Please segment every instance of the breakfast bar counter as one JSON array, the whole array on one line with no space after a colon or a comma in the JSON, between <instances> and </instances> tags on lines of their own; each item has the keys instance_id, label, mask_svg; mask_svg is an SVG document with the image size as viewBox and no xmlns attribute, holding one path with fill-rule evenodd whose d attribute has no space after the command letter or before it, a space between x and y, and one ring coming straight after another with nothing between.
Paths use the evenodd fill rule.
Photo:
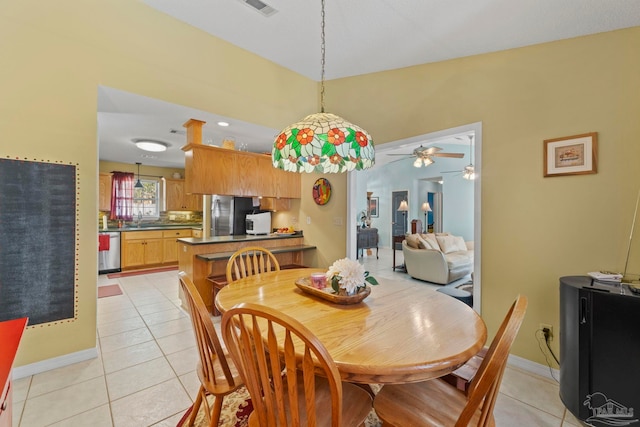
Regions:
<instances>
[{"instance_id":1,"label":"breakfast bar counter","mask_svg":"<svg viewBox=\"0 0 640 427\"><path fill-rule=\"evenodd\" d=\"M264 235L238 235L216 236L212 236L205 238L198 238L194 237L188 238L182 238L178 241L192 245L209 245L214 244L239 243L250 242L251 244L265 247L263 241L269 240L290 239L300 238L303 237L302 231L290 234L279 234L275 233Z\"/></svg>"},{"instance_id":2,"label":"breakfast bar counter","mask_svg":"<svg viewBox=\"0 0 640 427\"><path fill-rule=\"evenodd\" d=\"M250 246L259 246L271 250L281 266L293 265L298 266L309 266L309 262L304 260L304 254L315 251L315 246L305 245L302 231L291 234L249 235L235 236L213 236L206 238L178 238L178 260L179 270L184 272L191 277L205 304L210 311L214 309L213 292L213 286L209 278L214 277L224 276L228 259L236 250ZM181 294L180 299L184 300Z\"/></svg>"}]
</instances>

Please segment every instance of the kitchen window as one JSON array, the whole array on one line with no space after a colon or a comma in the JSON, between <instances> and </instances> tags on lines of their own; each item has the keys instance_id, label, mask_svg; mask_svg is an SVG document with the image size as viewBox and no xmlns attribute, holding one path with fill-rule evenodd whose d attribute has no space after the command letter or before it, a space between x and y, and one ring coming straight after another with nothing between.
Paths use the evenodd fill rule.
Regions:
<instances>
[{"instance_id":1,"label":"kitchen window","mask_svg":"<svg viewBox=\"0 0 640 427\"><path fill-rule=\"evenodd\" d=\"M143 188L134 188L133 199L133 204L134 220L138 218L139 213L142 213L142 219L158 219L160 215L160 183L158 179L148 179L140 178Z\"/></svg>"}]
</instances>

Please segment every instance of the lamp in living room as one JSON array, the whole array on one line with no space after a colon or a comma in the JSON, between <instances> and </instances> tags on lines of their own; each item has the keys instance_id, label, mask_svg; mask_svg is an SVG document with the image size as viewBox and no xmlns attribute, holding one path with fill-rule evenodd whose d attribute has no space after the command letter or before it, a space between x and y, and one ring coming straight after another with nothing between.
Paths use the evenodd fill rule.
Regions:
<instances>
[{"instance_id":1,"label":"lamp in living room","mask_svg":"<svg viewBox=\"0 0 640 427\"><path fill-rule=\"evenodd\" d=\"M323 173L336 173L367 169L373 166L375 162L374 142L368 132L338 116L330 113L325 113L324 106L325 32L325 0L321 0L321 75L320 96L321 112L312 114L289 126L279 133L274 142L272 150L272 165L276 168L292 172ZM301 52L300 58L305 58L304 52Z\"/></svg>"},{"instance_id":2,"label":"lamp in living room","mask_svg":"<svg viewBox=\"0 0 640 427\"><path fill-rule=\"evenodd\" d=\"M406 200L402 200L400 204L398 210L398 211L403 213L403 221L404 231L406 234L407 228L407 213L409 209L408 204Z\"/></svg>"},{"instance_id":3,"label":"lamp in living room","mask_svg":"<svg viewBox=\"0 0 640 427\"><path fill-rule=\"evenodd\" d=\"M421 208L421 209L424 213L425 220L424 223L424 232L426 232L428 228L427 217L427 212L431 212L432 210L429 203L425 201L422 205Z\"/></svg>"}]
</instances>

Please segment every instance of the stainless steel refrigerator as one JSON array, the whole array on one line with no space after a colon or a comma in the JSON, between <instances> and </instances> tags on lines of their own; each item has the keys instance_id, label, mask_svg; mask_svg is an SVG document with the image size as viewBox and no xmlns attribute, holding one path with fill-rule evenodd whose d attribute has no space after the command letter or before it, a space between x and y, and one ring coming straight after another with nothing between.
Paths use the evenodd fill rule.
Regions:
<instances>
[{"instance_id":1,"label":"stainless steel refrigerator","mask_svg":"<svg viewBox=\"0 0 640 427\"><path fill-rule=\"evenodd\" d=\"M252 198L213 195L211 205L211 236L240 235L246 234L246 224L245 220L246 214L251 213L259 207L254 208Z\"/></svg>"}]
</instances>

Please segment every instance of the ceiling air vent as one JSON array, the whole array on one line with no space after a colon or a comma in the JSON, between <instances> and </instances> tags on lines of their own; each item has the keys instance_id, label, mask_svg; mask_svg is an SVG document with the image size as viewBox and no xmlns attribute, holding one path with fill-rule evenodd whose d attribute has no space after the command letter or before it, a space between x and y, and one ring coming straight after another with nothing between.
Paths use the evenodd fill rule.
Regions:
<instances>
[{"instance_id":1,"label":"ceiling air vent","mask_svg":"<svg viewBox=\"0 0 640 427\"><path fill-rule=\"evenodd\" d=\"M186 131L182 130L175 129L171 128L169 132L172 134L186 135Z\"/></svg>"},{"instance_id":2,"label":"ceiling air vent","mask_svg":"<svg viewBox=\"0 0 640 427\"><path fill-rule=\"evenodd\" d=\"M260 0L238 0L251 7L260 13L267 17L274 14L278 11Z\"/></svg>"}]
</instances>

